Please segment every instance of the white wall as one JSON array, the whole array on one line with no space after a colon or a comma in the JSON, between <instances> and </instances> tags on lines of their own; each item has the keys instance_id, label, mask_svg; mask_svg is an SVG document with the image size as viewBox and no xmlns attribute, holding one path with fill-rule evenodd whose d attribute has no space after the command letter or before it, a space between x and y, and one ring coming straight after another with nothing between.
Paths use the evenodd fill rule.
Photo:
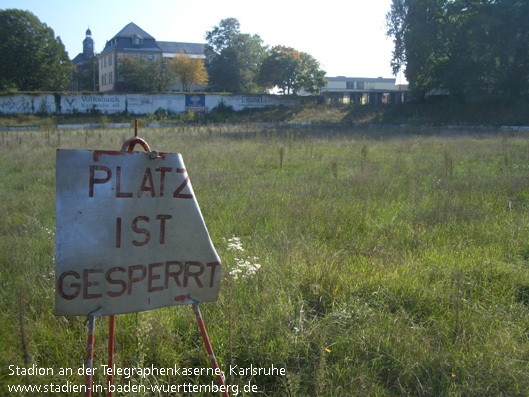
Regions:
<instances>
[{"instance_id":1,"label":"white wall","mask_svg":"<svg viewBox=\"0 0 529 397\"><path fill-rule=\"evenodd\" d=\"M0 96L0 113L6 114L19 113L24 114L47 113L56 113L56 107L54 95L48 94L46 95L22 95Z\"/></svg>"},{"instance_id":2,"label":"white wall","mask_svg":"<svg viewBox=\"0 0 529 397\"><path fill-rule=\"evenodd\" d=\"M287 106L295 106L301 103L301 99L280 96L264 95L206 95L206 107L210 110L217 106L220 102L224 102L225 105L233 107L234 110L238 111L247 108L259 108L282 105Z\"/></svg>"},{"instance_id":3,"label":"white wall","mask_svg":"<svg viewBox=\"0 0 529 397\"><path fill-rule=\"evenodd\" d=\"M125 111L125 95L95 95L91 94L85 95L62 95L60 105L61 103L60 113L65 114L77 112L86 113L92 110L100 111L103 113L117 113Z\"/></svg>"},{"instance_id":4,"label":"white wall","mask_svg":"<svg viewBox=\"0 0 529 397\"><path fill-rule=\"evenodd\" d=\"M153 113L159 109L163 109L173 113L185 113L186 94L158 94L154 95L142 94L78 94L60 95L60 109L56 108L55 96L51 94L44 95L22 95L0 96L0 113L8 114L13 113L34 114L39 112L68 114L77 112L86 113L95 110L106 114L119 113L126 110L132 114L146 114ZM295 106L301 104L301 99L281 96L265 95L228 95L206 94L205 100L206 112L210 111L221 102L237 111L246 108L258 108L283 105L288 106Z\"/></svg>"}]
</instances>

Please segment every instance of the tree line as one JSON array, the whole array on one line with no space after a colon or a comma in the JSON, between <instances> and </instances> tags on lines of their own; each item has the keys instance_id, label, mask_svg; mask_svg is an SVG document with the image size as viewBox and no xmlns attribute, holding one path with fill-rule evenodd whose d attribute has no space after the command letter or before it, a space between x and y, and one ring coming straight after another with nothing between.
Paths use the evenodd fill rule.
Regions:
<instances>
[{"instance_id":1,"label":"tree line","mask_svg":"<svg viewBox=\"0 0 529 397\"><path fill-rule=\"evenodd\" d=\"M183 91L190 91L192 84L206 85L208 81L207 73L204 66L204 61L199 58L191 58L181 53L172 58L168 58L162 57L157 59L151 60L141 56L136 58L129 56L123 57L119 59L119 74L124 80L126 84L126 89L131 92L149 92L153 93L164 92L170 87L178 84L181 85Z\"/></svg>"},{"instance_id":2,"label":"tree line","mask_svg":"<svg viewBox=\"0 0 529 397\"><path fill-rule=\"evenodd\" d=\"M392 62L393 71L396 76L403 69L413 97L422 101L431 92L448 94L461 101L485 98L517 98L529 95L529 24L526 20L529 10L529 1L525 0L393 0L390 11L386 16L387 35L394 38L394 48Z\"/></svg>"},{"instance_id":3,"label":"tree line","mask_svg":"<svg viewBox=\"0 0 529 397\"><path fill-rule=\"evenodd\" d=\"M265 47L262 40L258 34L252 35L240 32L240 24L236 18L228 18L222 20L214 29L206 33L205 60L211 88L216 91L240 93L248 92L253 93L262 92L276 87L283 94L297 94L301 89L311 93L316 93L326 85L325 74L317 60L307 53L297 51L292 48L278 45L271 48Z\"/></svg>"},{"instance_id":4,"label":"tree line","mask_svg":"<svg viewBox=\"0 0 529 397\"><path fill-rule=\"evenodd\" d=\"M144 57L122 57L118 59L118 75L124 80L126 89L131 92L164 92L170 87L179 84L183 91L189 91L194 84L205 86L208 91L239 93L264 93L275 88L283 94L296 94L303 90L315 94L326 84L325 73L320 67L319 62L310 55L285 46L267 47L257 33L253 35L241 32L239 21L234 18L220 20L220 24L206 33L205 58L192 58L179 54L172 58L148 59ZM97 69L93 58L75 70L59 37L55 37L53 30L41 21L31 12L14 9L0 10L0 90L41 91L60 91L66 89L75 71L81 90L93 90Z\"/></svg>"}]
</instances>

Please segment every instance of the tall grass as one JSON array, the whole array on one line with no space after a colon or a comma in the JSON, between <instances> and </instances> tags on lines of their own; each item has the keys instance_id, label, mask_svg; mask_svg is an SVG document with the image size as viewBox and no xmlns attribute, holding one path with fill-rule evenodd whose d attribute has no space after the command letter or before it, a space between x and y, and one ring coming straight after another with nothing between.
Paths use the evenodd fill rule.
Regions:
<instances>
[{"instance_id":1,"label":"tall grass","mask_svg":"<svg viewBox=\"0 0 529 397\"><path fill-rule=\"evenodd\" d=\"M181 127L141 133L154 150L182 153L201 210L224 267L219 301L200 306L217 356L230 384L255 384L263 395L319 396L370 395L524 395L529 389L529 145L526 137L495 134L450 134L440 130L418 131L301 127L238 126ZM0 347L0 394L6 395L8 384L84 382L80 376L28 377L9 376L8 365L80 368L85 357L86 331L83 318L54 316L54 173L56 148L118 149L132 131L110 131L50 132L2 132L0 192ZM174 307L116 317L116 361L117 366L207 367L209 363L191 308ZM286 368L286 376L244 376L228 374L229 365ZM133 378L138 383L176 384L186 382L203 385L215 380L205 376ZM96 319L95 366L106 364L106 318ZM94 383L104 384L104 377L96 373ZM244 251L232 247L237 240ZM115 377L118 384L130 379ZM259 269L242 266L245 261Z\"/></svg>"}]
</instances>

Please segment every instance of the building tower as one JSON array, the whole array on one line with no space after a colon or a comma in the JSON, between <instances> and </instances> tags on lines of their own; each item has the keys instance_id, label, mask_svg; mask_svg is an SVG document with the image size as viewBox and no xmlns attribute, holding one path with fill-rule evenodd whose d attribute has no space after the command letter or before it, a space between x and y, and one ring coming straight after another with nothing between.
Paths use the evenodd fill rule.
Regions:
<instances>
[{"instance_id":1,"label":"building tower","mask_svg":"<svg viewBox=\"0 0 529 397\"><path fill-rule=\"evenodd\" d=\"M89 28L86 31L86 36L83 42L83 51L76 56L72 61L74 68L72 79L68 88L71 91L91 90L96 91L97 71L97 65L95 61L95 51L94 42L91 36L92 34Z\"/></svg>"},{"instance_id":2,"label":"building tower","mask_svg":"<svg viewBox=\"0 0 529 397\"><path fill-rule=\"evenodd\" d=\"M91 36L92 34L90 29L89 27L86 31L86 37L83 41L83 54L86 59L88 59L94 56L94 42Z\"/></svg>"}]
</instances>

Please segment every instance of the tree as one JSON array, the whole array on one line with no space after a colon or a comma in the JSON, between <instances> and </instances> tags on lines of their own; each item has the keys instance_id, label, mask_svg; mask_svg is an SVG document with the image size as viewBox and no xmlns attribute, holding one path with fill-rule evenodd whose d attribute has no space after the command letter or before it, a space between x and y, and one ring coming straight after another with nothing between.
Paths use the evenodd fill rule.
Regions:
<instances>
[{"instance_id":1,"label":"tree","mask_svg":"<svg viewBox=\"0 0 529 397\"><path fill-rule=\"evenodd\" d=\"M200 58L192 58L181 53L174 58L171 67L176 77L181 82L183 91L190 91L193 84L196 84L204 86L208 84L208 76L205 68L204 61Z\"/></svg>"},{"instance_id":2,"label":"tree","mask_svg":"<svg viewBox=\"0 0 529 397\"><path fill-rule=\"evenodd\" d=\"M176 81L176 77L172 69L169 65L169 60L165 58L150 60L145 57L134 58L129 56L119 58L119 76L124 79L130 91L135 92L164 92L168 86L172 84Z\"/></svg>"},{"instance_id":3,"label":"tree","mask_svg":"<svg viewBox=\"0 0 529 397\"><path fill-rule=\"evenodd\" d=\"M171 67L172 60L167 58L161 57L153 61L155 65L155 92L163 92L167 91L168 87L176 83L177 77Z\"/></svg>"},{"instance_id":4,"label":"tree","mask_svg":"<svg viewBox=\"0 0 529 397\"><path fill-rule=\"evenodd\" d=\"M233 43L234 39L240 34L240 22L235 18L228 18L221 20L218 26L215 26L212 31L208 31L206 34L206 39L208 43L205 49L206 57L221 53L226 48L230 47Z\"/></svg>"},{"instance_id":5,"label":"tree","mask_svg":"<svg viewBox=\"0 0 529 397\"><path fill-rule=\"evenodd\" d=\"M494 56L492 55L493 49L490 44L488 24L485 20L481 0L455 0L444 5L445 10L441 28L440 38L444 43L445 50L442 58L437 61L437 77L435 85L447 91L454 97L461 101L473 97L481 97L488 94L492 86L495 66Z\"/></svg>"},{"instance_id":6,"label":"tree","mask_svg":"<svg viewBox=\"0 0 529 397\"><path fill-rule=\"evenodd\" d=\"M320 67L319 63L309 54L297 51L293 48L281 46L275 46L266 55L260 67L259 82L264 87L269 88L278 87L281 92L287 94L296 94L299 90L304 89L311 93L315 93L327 83L324 78L325 72Z\"/></svg>"},{"instance_id":7,"label":"tree","mask_svg":"<svg viewBox=\"0 0 529 397\"><path fill-rule=\"evenodd\" d=\"M239 29L240 25L237 19L229 18L221 21L219 25L212 30L206 33L207 43L205 47L206 67L210 80L210 84L214 90L238 93L259 92L259 88L257 83L258 71L265 52L265 48L261 39L258 35L242 34Z\"/></svg>"},{"instance_id":8,"label":"tree","mask_svg":"<svg viewBox=\"0 0 529 397\"><path fill-rule=\"evenodd\" d=\"M391 10L386 17L388 35L394 38L394 46L392 64L395 75L403 67L412 92L416 98L423 99L428 92L435 89L440 89L461 100L480 98L487 96L510 98L529 94L529 24L524 20L529 10L529 2L521 0L393 0Z\"/></svg>"},{"instance_id":9,"label":"tree","mask_svg":"<svg viewBox=\"0 0 529 397\"><path fill-rule=\"evenodd\" d=\"M418 99L423 100L427 92L435 88L435 73L434 69L438 62L444 55L444 43L440 36L441 32L440 25L443 14L443 3L447 0L393 0L390 13L386 16L389 36L393 36L395 45L391 64L395 75L405 66L405 75L409 83L413 95Z\"/></svg>"},{"instance_id":10,"label":"tree","mask_svg":"<svg viewBox=\"0 0 529 397\"><path fill-rule=\"evenodd\" d=\"M523 0L496 0L495 4L484 6L484 20L488 22L490 32L487 38L495 50L494 57L496 68L494 89L497 94L509 97L513 97L529 93L529 25L526 18L529 13L529 1Z\"/></svg>"},{"instance_id":11,"label":"tree","mask_svg":"<svg viewBox=\"0 0 529 397\"><path fill-rule=\"evenodd\" d=\"M319 62L313 57L307 53L301 52L302 66L302 72L300 78L300 87L308 92L312 94L319 93L322 87L324 87L327 85L327 81L325 77L326 72L320 68Z\"/></svg>"},{"instance_id":12,"label":"tree","mask_svg":"<svg viewBox=\"0 0 529 397\"><path fill-rule=\"evenodd\" d=\"M123 79L127 86L127 91L136 92L155 92L155 83L154 68L151 61L142 57L135 59L130 56L126 56L118 59L119 63L118 69L120 78Z\"/></svg>"},{"instance_id":13,"label":"tree","mask_svg":"<svg viewBox=\"0 0 529 397\"><path fill-rule=\"evenodd\" d=\"M274 46L271 50L265 57L260 68L259 83L266 88L271 88L278 87L281 93L289 94L297 90L302 64L301 54L292 48L280 46Z\"/></svg>"},{"instance_id":14,"label":"tree","mask_svg":"<svg viewBox=\"0 0 529 397\"><path fill-rule=\"evenodd\" d=\"M26 91L37 90L44 90L57 91L66 88L72 76L72 64L59 37L55 37L53 30L43 23L33 14L27 11L12 9L0 10L0 89L14 89Z\"/></svg>"},{"instance_id":15,"label":"tree","mask_svg":"<svg viewBox=\"0 0 529 397\"><path fill-rule=\"evenodd\" d=\"M78 84L78 89L81 91L98 91L99 81L99 73L97 65L97 61L95 57L91 57L91 58L80 65L75 66L75 72L77 76Z\"/></svg>"}]
</instances>

